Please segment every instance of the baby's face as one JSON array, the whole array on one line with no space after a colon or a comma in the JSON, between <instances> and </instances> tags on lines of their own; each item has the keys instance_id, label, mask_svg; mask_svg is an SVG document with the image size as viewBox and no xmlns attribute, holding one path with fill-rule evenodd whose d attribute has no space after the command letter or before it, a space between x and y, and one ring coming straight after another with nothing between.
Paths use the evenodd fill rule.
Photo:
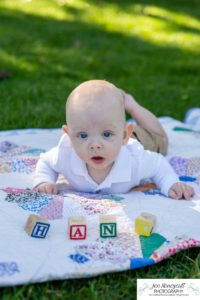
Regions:
<instances>
[{"instance_id":1,"label":"baby's face","mask_svg":"<svg viewBox=\"0 0 200 300\"><path fill-rule=\"evenodd\" d=\"M81 96L78 100L71 103L68 109L68 133L74 148L79 157L86 163L89 173L92 174L98 171L105 172L105 174L109 172L121 148L121 146L127 142L127 135L125 121L124 119L123 102L119 103L119 99L113 98L111 93L101 93L95 96L95 98L89 99L88 97L88 93Z\"/></svg>"}]
</instances>

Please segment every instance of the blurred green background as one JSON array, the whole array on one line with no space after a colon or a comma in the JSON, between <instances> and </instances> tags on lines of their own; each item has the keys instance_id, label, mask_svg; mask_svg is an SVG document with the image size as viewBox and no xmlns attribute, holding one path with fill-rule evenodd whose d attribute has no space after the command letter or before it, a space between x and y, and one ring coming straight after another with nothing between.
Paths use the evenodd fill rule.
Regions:
<instances>
[{"instance_id":1,"label":"blurred green background","mask_svg":"<svg viewBox=\"0 0 200 300\"><path fill-rule=\"evenodd\" d=\"M65 122L65 101L71 90L83 81L90 79L106 79L135 96L138 101L158 116L168 115L183 121L186 111L191 107L200 106L200 0L194 0L106 0L0 0L0 130L19 128L58 128ZM7 300L32 299L36 300L57 299L135 299L136 285L136 278L200 278L200 258L199 249L192 249L181 252L157 265L146 268L115 274L110 274L91 279L70 280L7 288L0 291L0 299Z\"/></svg>"}]
</instances>

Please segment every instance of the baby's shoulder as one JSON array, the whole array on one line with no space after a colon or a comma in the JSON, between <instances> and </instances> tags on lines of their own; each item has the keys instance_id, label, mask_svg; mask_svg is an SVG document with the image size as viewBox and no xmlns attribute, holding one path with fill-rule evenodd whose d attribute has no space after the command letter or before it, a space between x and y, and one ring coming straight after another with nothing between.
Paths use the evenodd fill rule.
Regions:
<instances>
[{"instance_id":1,"label":"baby's shoulder","mask_svg":"<svg viewBox=\"0 0 200 300\"><path fill-rule=\"evenodd\" d=\"M57 149L68 149L72 148L71 142L67 134L63 134L60 139L57 147L59 148Z\"/></svg>"},{"instance_id":2,"label":"baby's shoulder","mask_svg":"<svg viewBox=\"0 0 200 300\"><path fill-rule=\"evenodd\" d=\"M142 144L137 140L132 138L130 138L126 146L127 150L129 151L131 155L136 155L136 156L141 154L144 150L144 148Z\"/></svg>"},{"instance_id":3,"label":"baby's shoulder","mask_svg":"<svg viewBox=\"0 0 200 300\"><path fill-rule=\"evenodd\" d=\"M63 157L66 158L69 154L71 147L70 141L68 136L65 134L63 134L60 139L57 145L39 156L44 160L46 160L50 162L50 164L57 165L61 160L62 162Z\"/></svg>"}]
</instances>

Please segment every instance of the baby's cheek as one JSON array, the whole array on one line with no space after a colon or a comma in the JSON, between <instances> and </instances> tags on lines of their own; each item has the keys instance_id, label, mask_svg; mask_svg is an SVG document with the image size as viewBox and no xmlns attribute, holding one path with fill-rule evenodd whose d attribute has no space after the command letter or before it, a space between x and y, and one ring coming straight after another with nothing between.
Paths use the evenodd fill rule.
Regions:
<instances>
[{"instance_id":1,"label":"baby's cheek","mask_svg":"<svg viewBox=\"0 0 200 300\"><path fill-rule=\"evenodd\" d=\"M79 147L76 149L76 151L77 155L84 161L88 160L87 159L87 155L84 150Z\"/></svg>"},{"instance_id":2,"label":"baby's cheek","mask_svg":"<svg viewBox=\"0 0 200 300\"><path fill-rule=\"evenodd\" d=\"M121 148L121 146L120 148L117 144L116 146L109 149L109 157L112 158L116 158L119 153L119 152Z\"/></svg>"}]
</instances>

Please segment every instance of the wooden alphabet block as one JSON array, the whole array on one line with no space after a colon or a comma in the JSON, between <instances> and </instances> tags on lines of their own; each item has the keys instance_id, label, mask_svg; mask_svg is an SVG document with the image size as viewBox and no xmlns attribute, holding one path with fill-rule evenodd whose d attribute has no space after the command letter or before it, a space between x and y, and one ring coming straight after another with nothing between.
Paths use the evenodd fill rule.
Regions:
<instances>
[{"instance_id":1,"label":"wooden alphabet block","mask_svg":"<svg viewBox=\"0 0 200 300\"><path fill-rule=\"evenodd\" d=\"M48 221L44 218L40 216L32 214L30 214L28 218L26 223L25 228L24 228L28 235L32 236L30 237L41 238L45 238L49 229L50 225Z\"/></svg>"},{"instance_id":2,"label":"wooden alphabet block","mask_svg":"<svg viewBox=\"0 0 200 300\"><path fill-rule=\"evenodd\" d=\"M117 227L116 216L114 215L100 215L100 237L104 238L111 237L116 237L117 235Z\"/></svg>"},{"instance_id":3,"label":"wooden alphabet block","mask_svg":"<svg viewBox=\"0 0 200 300\"><path fill-rule=\"evenodd\" d=\"M87 229L85 217L81 216L78 216L74 217L70 217L68 223L69 231L69 235L71 240L79 240L86 239L86 233Z\"/></svg>"},{"instance_id":4,"label":"wooden alphabet block","mask_svg":"<svg viewBox=\"0 0 200 300\"><path fill-rule=\"evenodd\" d=\"M152 232L156 222L156 216L155 216L152 214L144 212L145 213L141 213L135 220L135 233L139 235L148 236L150 236Z\"/></svg>"}]
</instances>

